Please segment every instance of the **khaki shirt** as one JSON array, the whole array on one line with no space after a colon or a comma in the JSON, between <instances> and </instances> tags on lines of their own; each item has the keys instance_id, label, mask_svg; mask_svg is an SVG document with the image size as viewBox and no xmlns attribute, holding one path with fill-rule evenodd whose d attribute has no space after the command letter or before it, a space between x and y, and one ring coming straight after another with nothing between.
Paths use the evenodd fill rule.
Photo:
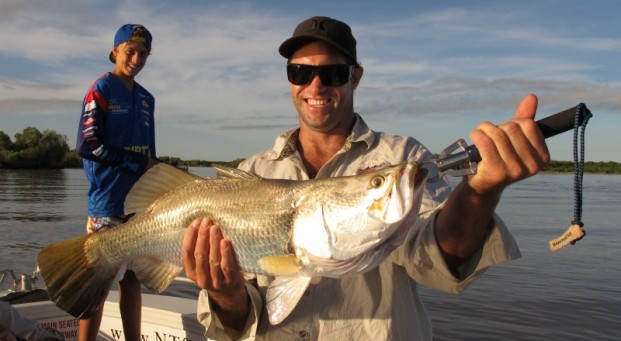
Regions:
<instances>
[{"instance_id":1,"label":"khaki shirt","mask_svg":"<svg viewBox=\"0 0 621 341\"><path fill-rule=\"evenodd\" d=\"M417 291L418 284L450 293L460 293L490 266L521 257L516 242L500 219L495 216L495 226L490 232L482 249L460 268L461 278L454 278L445 264L434 236L434 222L436 213L450 194L450 185L443 179L434 183L427 183L420 212L420 218L415 221L405 240L379 267L360 275L339 279L321 277L313 280L305 294L290 315L279 325L270 325L264 303L267 286L273 277L257 276L257 286L247 283L246 287L251 297L252 309L243 334L235 336L243 339L272 340L432 340L431 322ZM317 178L353 175L409 160L423 160L432 156L416 139L371 131L357 114L352 133L341 150L318 171ZM279 136L272 148L251 157L242 163L238 168L269 178L304 180L309 179L295 146L298 130L294 129ZM211 306L205 290L199 294L198 319L206 328L206 337L219 340L230 339L231 331L225 330L215 314L211 314Z\"/></svg>"}]
</instances>

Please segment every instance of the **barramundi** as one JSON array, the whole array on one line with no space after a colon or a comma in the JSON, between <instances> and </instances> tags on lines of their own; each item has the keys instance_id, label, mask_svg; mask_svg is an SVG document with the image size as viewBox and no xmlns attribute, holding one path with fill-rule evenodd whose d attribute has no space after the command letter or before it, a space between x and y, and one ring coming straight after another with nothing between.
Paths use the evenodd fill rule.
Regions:
<instances>
[{"instance_id":1,"label":"barramundi","mask_svg":"<svg viewBox=\"0 0 621 341\"><path fill-rule=\"evenodd\" d=\"M263 178L234 168L214 166L218 177L202 178L165 164L157 164L142 176L126 197L125 213L135 212L134 217L121 226L59 242L45 247L37 255L38 264L50 297L58 307L79 318L88 318L103 305L117 274L129 264L142 284L154 292L162 293L182 270L181 245L185 231L194 219L210 218L219 224L223 235L231 240L241 269L245 272L277 277L268 287L266 301L270 322L276 324L282 321L296 305L313 277L322 276L339 278L365 272L379 265L404 239L410 225L418 215L427 171L411 161L359 175L301 181Z\"/></svg>"}]
</instances>

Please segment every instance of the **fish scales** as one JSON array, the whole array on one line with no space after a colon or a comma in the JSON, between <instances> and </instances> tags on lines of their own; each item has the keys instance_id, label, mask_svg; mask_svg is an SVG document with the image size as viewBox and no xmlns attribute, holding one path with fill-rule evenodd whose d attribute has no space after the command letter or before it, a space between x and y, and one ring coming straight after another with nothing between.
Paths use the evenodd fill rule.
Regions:
<instances>
[{"instance_id":1,"label":"fish scales","mask_svg":"<svg viewBox=\"0 0 621 341\"><path fill-rule=\"evenodd\" d=\"M186 228L196 218L210 217L219 223L223 234L231 240L238 253L238 260L244 271L266 274L257 264L257 258L270 255L282 255L289 254L287 243L289 239L291 222L295 212L291 204L293 183L284 182L267 186L259 180L211 179L185 185L176 190L174 195L168 195L154 202L148 215L139 215L127 223L128 227L121 233L95 235L91 244L97 244L101 257L110 259L110 263L119 263L147 255L154 254L177 256L166 260L177 264L181 263L180 252L172 252L170 248L177 250ZM156 238L143 238L146 233ZM274 199L266 202L265 197Z\"/></svg>"},{"instance_id":2,"label":"fish scales","mask_svg":"<svg viewBox=\"0 0 621 341\"><path fill-rule=\"evenodd\" d=\"M157 165L144 174L128 195L125 206L127 212L137 212L133 219L118 227L46 246L36 257L51 298L60 308L79 318L87 318L102 305L117 273L129 262L141 283L155 292L162 292L182 270L180 246L187 227L197 218L211 218L219 224L223 234L232 241L240 267L246 272L277 276L277 284L267 290L267 308L271 323L279 323L293 308L313 276L341 277L366 271L378 265L403 239L407 230L405 220L409 224L418 210L422 196L422 184L426 176L414 163L406 163L363 175L303 181L266 179L235 169L217 168L218 174L224 177L204 179L163 164ZM282 290L294 290L286 296Z\"/></svg>"}]
</instances>

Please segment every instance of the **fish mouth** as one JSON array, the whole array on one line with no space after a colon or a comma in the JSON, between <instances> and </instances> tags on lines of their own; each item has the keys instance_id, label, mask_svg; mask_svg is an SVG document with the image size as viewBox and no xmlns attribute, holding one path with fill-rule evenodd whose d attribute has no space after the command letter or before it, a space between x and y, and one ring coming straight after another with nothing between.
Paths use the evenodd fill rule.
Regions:
<instances>
[{"instance_id":1,"label":"fish mouth","mask_svg":"<svg viewBox=\"0 0 621 341\"><path fill-rule=\"evenodd\" d=\"M340 278L349 277L369 271L380 265L396 248L404 242L409 231L413 219L406 219L396 230L392 235L374 247L358 255L348 259L324 258L306 253L301 261L305 264L305 268L301 271L308 276L321 276L335 278ZM417 214L410 214L413 218Z\"/></svg>"},{"instance_id":2,"label":"fish mouth","mask_svg":"<svg viewBox=\"0 0 621 341\"><path fill-rule=\"evenodd\" d=\"M419 175L421 169L414 163L404 163L395 173L395 181L390 192L386 195L382 201L389 204L382 217L386 223L395 223L403 219L412 207L417 194L417 190L421 180L426 176L422 174Z\"/></svg>"}]
</instances>

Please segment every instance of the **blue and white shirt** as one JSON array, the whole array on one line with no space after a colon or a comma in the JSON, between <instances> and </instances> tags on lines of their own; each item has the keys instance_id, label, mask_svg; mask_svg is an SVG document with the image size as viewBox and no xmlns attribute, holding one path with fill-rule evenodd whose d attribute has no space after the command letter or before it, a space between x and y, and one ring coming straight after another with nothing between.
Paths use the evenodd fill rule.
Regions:
<instances>
[{"instance_id":1,"label":"blue and white shirt","mask_svg":"<svg viewBox=\"0 0 621 341\"><path fill-rule=\"evenodd\" d=\"M92 217L101 217L123 215L125 197L129 191L146 169L149 158L156 159L154 120L154 97L139 84L135 82L133 93L114 74L107 72L97 79L89 89L84 99L77 137L76 150L83 159L84 172L91 185L88 194L88 215Z\"/></svg>"}]
</instances>

